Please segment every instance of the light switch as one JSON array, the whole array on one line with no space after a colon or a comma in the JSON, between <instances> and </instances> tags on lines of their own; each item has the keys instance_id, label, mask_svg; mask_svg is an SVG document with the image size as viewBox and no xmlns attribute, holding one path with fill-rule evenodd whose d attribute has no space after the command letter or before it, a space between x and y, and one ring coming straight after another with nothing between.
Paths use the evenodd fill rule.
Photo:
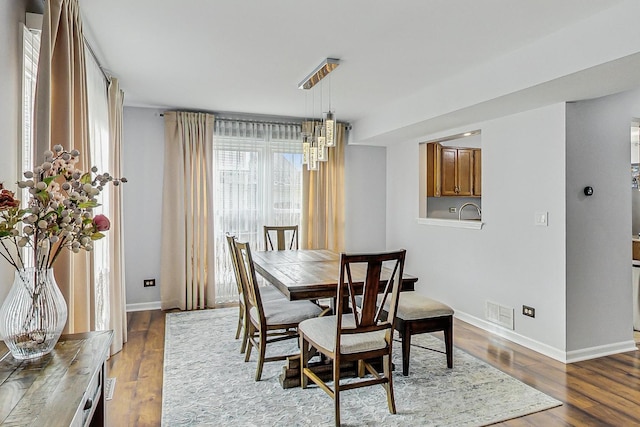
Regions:
<instances>
[{"instance_id":1,"label":"light switch","mask_svg":"<svg viewBox=\"0 0 640 427\"><path fill-rule=\"evenodd\" d=\"M548 212L536 212L535 215L535 225L540 226L547 226L548 224Z\"/></svg>"}]
</instances>

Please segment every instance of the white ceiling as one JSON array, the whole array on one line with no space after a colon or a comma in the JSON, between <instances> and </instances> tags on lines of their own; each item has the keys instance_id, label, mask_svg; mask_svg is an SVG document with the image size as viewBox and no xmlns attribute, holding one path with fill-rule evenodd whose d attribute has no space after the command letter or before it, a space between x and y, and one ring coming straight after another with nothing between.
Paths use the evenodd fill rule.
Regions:
<instances>
[{"instance_id":1,"label":"white ceiling","mask_svg":"<svg viewBox=\"0 0 640 427\"><path fill-rule=\"evenodd\" d=\"M323 111L327 109L330 87L332 106L340 120L354 122L374 116L381 106L393 105L423 89L513 52L623 2L619 0L327 0L320 2L303 0L79 0L84 23L85 35L103 67L119 79L125 94L125 105L297 117L319 116L322 91ZM326 57L340 58L341 64L318 90L307 91L297 89L298 83Z\"/></svg>"}]
</instances>

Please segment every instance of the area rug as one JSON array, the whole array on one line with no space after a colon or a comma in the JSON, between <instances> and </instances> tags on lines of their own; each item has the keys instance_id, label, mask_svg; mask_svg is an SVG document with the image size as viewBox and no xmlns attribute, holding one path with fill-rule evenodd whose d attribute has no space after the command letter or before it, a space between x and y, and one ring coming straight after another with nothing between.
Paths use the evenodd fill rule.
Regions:
<instances>
[{"instance_id":1,"label":"area rug","mask_svg":"<svg viewBox=\"0 0 640 427\"><path fill-rule=\"evenodd\" d=\"M285 362L266 362L261 381L254 382L256 363L255 349L248 363L239 352L240 341L234 339L237 321L237 309L217 309L166 314L166 326L163 389L162 425L167 427L184 426L333 426L333 400L318 387L282 389L278 379ZM394 350L394 386L397 414L389 414L383 387L373 386L341 392L341 416L343 426L483 426L559 406L561 402L546 395L456 348L454 352L454 369L447 369L445 355L425 348L444 351L444 342L428 334L413 336L412 341L419 347L412 348L409 377L402 376L400 351ZM267 348L267 355L286 350L282 347ZM292 340L275 346L296 346Z\"/></svg>"}]
</instances>

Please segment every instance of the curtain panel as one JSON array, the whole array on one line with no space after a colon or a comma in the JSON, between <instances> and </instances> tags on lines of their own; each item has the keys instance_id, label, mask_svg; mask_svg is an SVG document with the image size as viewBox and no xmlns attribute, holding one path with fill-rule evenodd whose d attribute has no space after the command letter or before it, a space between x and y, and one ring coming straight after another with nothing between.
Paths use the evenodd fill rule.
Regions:
<instances>
[{"instance_id":1,"label":"curtain panel","mask_svg":"<svg viewBox=\"0 0 640 427\"><path fill-rule=\"evenodd\" d=\"M112 226L107 235L109 243L109 256L110 266L109 275L110 291L108 303L109 317L108 329L115 331L111 347L111 354L115 354L122 349L123 344L127 342L127 325L124 246L123 211L123 189L119 191L111 191L109 203ZM122 161L123 108L124 94L119 85L118 79L112 77L108 86L109 138L109 145L111 153L109 169L114 177L122 177L123 168Z\"/></svg>"},{"instance_id":2,"label":"curtain panel","mask_svg":"<svg viewBox=\"0 0 640 427\"><path fill-rule=\"evenodd\" d=\"M346 125L339 122L336 126L336 146L328 148L328 162L319 162L318 171L309 171L303 167L303 194L300 236L301 249L328 249L338 253L344 251L344 167L346 136ZM305 122L302 129L313 129L315 122Z\"/></svg>"},{"instance_id":3,"label":"curtain panel","mask_svg":"<svg viewBox=\"0 0 640 427\"><path fill-rule=\"evenodd\" d=\"M89 159L88 114L83 31L77 0L47 0L45 3L36 88L34 121L35 125L35 155L34 164L40 164L42 153L56 144L62 144L67 150L78 149L81 154L77 168L87 170L90 166ZM94 284L90 268L90 254L86 252L74 254L70 251L62 251L54 267L56 279L68 305L68 321L63 333L75 333L93 330L95 325Z\"/></svg>"},{"instance_id":4,"label":"curtain panel","mask_svg":"<svg viewBox=\"0 0 640 427\"><path fill-rule=\"evenodd\" d=\"M214 116L206 113L178 112L166 112L164 116L165 124L165 147L162 220L161 257L161 306L163 310L174 308L185 310L203 309L215 305L215 288L213 222L212 214L213 210L211 177Z\"/></svg>"}]
</instances>

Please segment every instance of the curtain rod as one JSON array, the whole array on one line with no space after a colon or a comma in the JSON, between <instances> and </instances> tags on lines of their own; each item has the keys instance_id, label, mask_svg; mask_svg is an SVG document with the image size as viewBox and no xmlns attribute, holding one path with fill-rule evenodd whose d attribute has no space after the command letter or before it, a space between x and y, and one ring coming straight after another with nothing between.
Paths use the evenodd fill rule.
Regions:
<instances>
[{"instance_id":1,"label":"curtain rod","mask_svg":"<svg viewBox=\"0 0 640 427\"><path fill-rule=\"evenodd\" d=\"M98 67L103 75L109 84L111 82L112 76L108 75L107 73L98 59L93 49L88 41L84 35L83 36L84 43L87 49L88 50L98 66Z\"/></svg>"}]
</instances>

